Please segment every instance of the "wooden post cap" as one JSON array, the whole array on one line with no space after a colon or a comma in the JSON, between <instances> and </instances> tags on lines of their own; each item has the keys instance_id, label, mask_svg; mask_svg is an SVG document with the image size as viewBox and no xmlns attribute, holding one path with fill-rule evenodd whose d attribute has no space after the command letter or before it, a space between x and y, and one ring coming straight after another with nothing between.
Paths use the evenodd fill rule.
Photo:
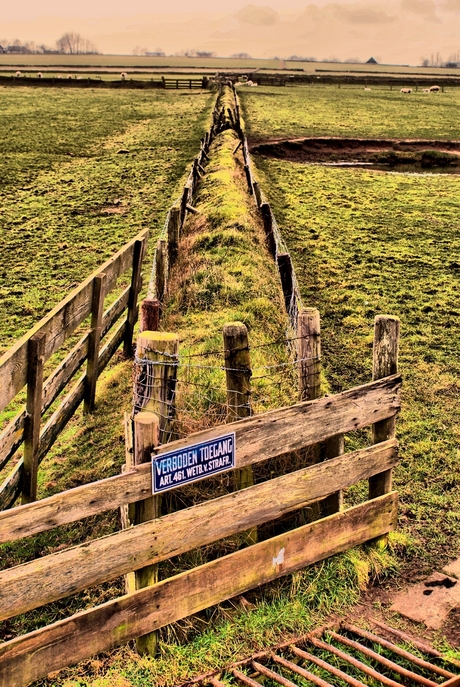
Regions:
<instances>
[{"instance_id":1,"label":"wooden post cap","mask_svg":"<svg viewBox=\"0 0 460 687\"><path fill-rule=\"evenodd\" d=\"M170 354L178 354L179 338L177 333L163 332L147 330L139 334L137 341L138 350L166 352Z\"/></svg>"}]
</instances>

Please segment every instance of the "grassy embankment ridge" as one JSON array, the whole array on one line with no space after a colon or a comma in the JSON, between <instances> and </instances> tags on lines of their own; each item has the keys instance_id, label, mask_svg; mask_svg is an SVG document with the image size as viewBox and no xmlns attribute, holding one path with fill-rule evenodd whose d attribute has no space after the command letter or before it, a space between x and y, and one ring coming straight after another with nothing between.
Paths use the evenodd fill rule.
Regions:
<instances>
[{"instance_id":1,"label":"grassy embankment ridge","mask_svg":"<svg viewBox=\"0 0 460 687\"><path fill-rule=\"evenodd\" d=\"M401 496L400 522L402 531L410 535L413 543L403 562L402 580L419 579L460 554L460 468L458 410L460 387L460 365L458 292L460 285L458 200L460 196L459 175L410 175L353 169L348 170L257 158L257 167L292 254L305 301L319 308L322 319L323 362L328 380L334 392L368 380L371 372L370 349L372 342L370 331L375 314L385 312L400 316L402 330L400 368L404 378L402 412L397 427L402 460L395 473L395 485ZM400 94L349 93L325 89L317 92L322 107L312 93L299 92L289 102L266 90L260 94L248 93L243 96L244 112L254 139L272 136L274 119L280 136L320 135L460 138L459 119L453 117L460 93L446 93L439 99L404 101ZM354 110L354 118L344 116Z\"/></svg>"}]
</instances>

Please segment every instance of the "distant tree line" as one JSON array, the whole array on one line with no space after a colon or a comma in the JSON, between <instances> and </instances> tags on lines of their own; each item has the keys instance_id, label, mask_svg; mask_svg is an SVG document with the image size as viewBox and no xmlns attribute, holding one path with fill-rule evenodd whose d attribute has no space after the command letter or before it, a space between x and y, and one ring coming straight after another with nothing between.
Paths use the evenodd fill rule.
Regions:
<instances>
[{"instance_id":1,"label":"distant tree line","mask_svg":"<svg viewBox=\"0 0 460 687\"><path fill-rule=\"evenodd\" d=\"M21 42L17 39L10 41L6 39L0 40L0 53L7 54L98 54L98 50L94 43L82 37L79 33L73 32L67 32L57 40L54 47L47 46L43 44L39 45L32 41Z\"/></svg>"},{"instance_id":2,"label":"distant tree line","mask_svg":"<svg viewBox=\"0 0 460 687\"><path fill-rule=\"evenodd\" d=\"M434 51L429 58L427 57L422 58L421 62L421 66L426 67L438 67L455 68L459 67L460 63L460 49L448 56L448 58L445 62L439 52L434 53Z\"/></svg>"}]
</instances>

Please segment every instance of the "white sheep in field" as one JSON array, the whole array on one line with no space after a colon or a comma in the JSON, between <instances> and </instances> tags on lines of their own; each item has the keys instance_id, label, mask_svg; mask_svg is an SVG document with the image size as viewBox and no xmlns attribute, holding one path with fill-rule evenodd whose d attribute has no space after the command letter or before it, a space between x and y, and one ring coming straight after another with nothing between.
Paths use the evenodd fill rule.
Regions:
<instances>
[{"instance_id":1,"label":"white sheep in field","mask_svg":"<svg viewBox=\"0 0 460 687\"><path fill-rule=\"evenodd\" d=\"M16 71L15 76L17 77L21 77L22 75L21 71L17 70L19 71Z\"/></svg>"},{"instance_id":2,"label":"white sheep in field","mask_svg":"<svg viewBox=\"0 0 460 687\"><path fill-rule=\"evenodd\" d=\"M37 74L37 78L41 79L43 75L42 76L42 72L38 72Z\"/></svg>"},{"instance_id":3,"label":"white sheep in field","mask_svg":"<svg viewBox=\"0 0 460 687\"><path fill-rule=\"evenodd\" d=\"M429 92L439 92L441 90L439 86L438 85L434 85L429 88Z\"/></svg>"},{"instance_id":4,"label":"white sheep in field","mask_svg":"<svg viewBox=\"0 0 460 687\"><path fill-rule=\"evenodd\" d=\"M120 76L121 76L121 80L126 80L127 76L127 73L126 72L122 72Z\"/></svg>"},{"instance_id":5,"label":"white sheep in field","mask_svg":"<svg viewBox=\"0 0 460 687\"><path fill-rule=\"evenodd\" d=\"M400 91L401 93L408 94L412 93L412 89L410 88L402 88Z\"/></svg>"},{"instance_id":6,"label":"white sheep in field","mask_svg":"<svg viewBox=\"0 0 460 687\"><path fill-rule=\"evenodd\" d=\"M70 73L68 76L67 74L67 79L72 79L73 77Z\"/></svg>"},{"instance_id":7,"label":"white sheep in field","mask_svg":"<svg viewBox=\"0 0 460 687\"><path fill-rule=\"evenodd\" d=\"M371 88L367 87L366 88L365 86L364 91L371 91Z\"/></svg>"}]
</instances>

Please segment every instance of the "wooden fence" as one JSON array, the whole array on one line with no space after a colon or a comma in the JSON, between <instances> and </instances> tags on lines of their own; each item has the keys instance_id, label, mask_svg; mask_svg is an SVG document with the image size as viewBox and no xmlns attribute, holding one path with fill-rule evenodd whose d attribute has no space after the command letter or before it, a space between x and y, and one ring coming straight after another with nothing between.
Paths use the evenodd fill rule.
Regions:
<instances>
[{"instance_id":1,"label":"wooden fence","mask_svg":"<svg viewBox=\"0 0 460 687\"><path fill-rule=\"evenodd\" d=\"M85 412L90 412L94 404L97 378L123 342L125 354L131 354L133 330L137 317L137 301L141 283L141 268L148 235L146 230L128 243L74 290L31 330L0 358L0 413L27 386L27 404L0 433L0 469L4 468L23 445L23 455L0 488L0 510L11 507L20 494L24 503L35 500L36 494L38 466L83 400ZM91 320L88 330L47 378L43 381L45 363L90 315ZM130 286L104 311L104 298L115 288L118 278L130 269L132 273ZM42 418L86 361L86 369L41 429ZM112 328L126 311L126 316L112 334Z\"/></svg>"},{"instance_id":2,"label":"wooden fence","mask_svg":"<svg viewBox=\"0 0 460 687\"><path fill-rule=\"evenodd\" d=\"M104 79L100 77L92 77L71 75L67 78L50 76L45 73L41 78L34 75L23 75L19 77L14 75L0 75L0 84L14 86L37 86L46 87L79 88L126 89L208 89L211 82L209 78L205 76L201 78L181 78L142 79L131 76L121 79Z\"/></svg>"},{"instance_id":3,"label":"wooden fence","mask_svg":"<svg viewBox=\"0 0 460 687\"><path fill-rule=\"evenodd\" d=\"M162 77L163 87L166 89L200 89L207 88L209 84L209 79L205 76L199 79L195 78L187 78L183 77L175 78L168 78Z\"/></svg>"},{"instance_id":4,"label":"wooden fence","mask_svg":"<svg viewBox=\"0 0 460 687\"><path fill-rule=\"evenodd\" d=\"M391 472L397 461L397 443L394 436L394 420L400 406L400 375L383 376L396 369L398 327L394 318L380 318L376 320L374 348L374 382L344 392L251 417L200 432L158 447L158 420L150 434L136 430L134 441L134 464L118 476L96 482L0 513L0 543L8 542L131 503L146 513L156 497L152 495L152 465L143 462L152 449L157 457L172 451L179 454L202 442L215 441L232 430L235 434L235 470L240 470L269 459L313 445L337 442L337 437L371 425L373 429L371 446L340 455L340 450L328 460L274 478L227 495L141 523L115 533L0 572L0 621L137 570L137 590L1 644L0 645L0 683L13 687L23 686L54 671L152 632L171 623L358 544L383 536L396 527L397 495L391 488ZM329 515L156 583L146 582L153 567L162 561L270 521L323 500L336 503ZM345 510L336 494L363 479L369 480L369 499ZM143 411L136 416L138 428L146 427L140 416L155 414Z\"/></svg>"}]
</instances>

